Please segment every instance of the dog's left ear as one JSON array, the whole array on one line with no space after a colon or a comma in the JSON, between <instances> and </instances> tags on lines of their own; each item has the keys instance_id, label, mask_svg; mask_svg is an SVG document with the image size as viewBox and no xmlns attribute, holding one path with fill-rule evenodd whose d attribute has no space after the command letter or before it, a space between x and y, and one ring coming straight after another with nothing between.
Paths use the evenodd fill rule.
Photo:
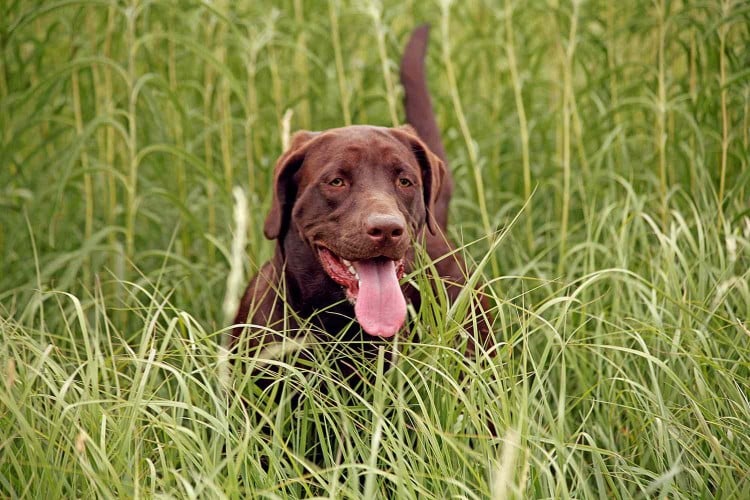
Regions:
<instances>
[{"instance_id":1,"label":"dog's left ear","mask_svg":"<svg viewBox=\"0 0 750 500\"><path fill-rule=\"evenodd\" d=\"M264 235L271 240L283 237L290 224L291 212L297 193L297 187L294 180L294 175L303 164L308 147L314 138L318 136L319 132L299 131L292 137L290 147L277 161L274 171L274 182L271 206L264 225Z\"/></svg>"},{"instance_id":2,"label":"dog's left ear","mask_svg":"<svg viewBox=\"0 0 750 500\"><path fill-rule=\"evenodd\" d=\"M446 168L444 162L428 148L426 144L419 138L417 132L409 125L403 125L396 128L391 129L392 134L401 141L404 142L410 147L420 166L422 177L424 201L426 212L426 223L429 230L432 234L436 234L437 222L434 217L435 204L442 185L443 180L446 174Z\"/></svg>"}]
</instances>

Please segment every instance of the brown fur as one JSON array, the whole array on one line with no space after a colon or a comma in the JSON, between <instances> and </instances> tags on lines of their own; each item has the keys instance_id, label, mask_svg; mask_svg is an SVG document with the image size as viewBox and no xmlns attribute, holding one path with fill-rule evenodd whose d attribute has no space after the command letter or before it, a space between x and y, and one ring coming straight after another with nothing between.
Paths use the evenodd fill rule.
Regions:
<instances>
[{"instance_id":1,"label":"brown fur","mask_svg":"<svg viewBox=\"0 0 750 500\"><path fill-rule=\"evenodd\" d=\"M272 329L293 329L299 326L296 318L313 318L327 339L363 340L366 352L375 353L366 346L377 339L361 332L357 325L350 326L355 313L341 286L332 280L322 268L316 249L319 245L350 261L381 256L396 260L403 257L406 273L413 268L413 241L421 238L441 278L445 281L449 299L454 301L465 282L466 266L460 257L448 254L454 249L445 236L452 181L445 164L445 154L432 110L424 76L423 62L427 36L427 27L416 29L404 53L401 76L405 89L405 104L409 126L390 128L367 126L352 126L320 132L300 132L294 135L289 148L279 159L275 167L272 204L264 226L265 237L277 240L274 256L251 281L242 298L234 324L266 325ZM250 333L241 325L232 330L234 345L242 338L249 348L253 349L281 339L267 329ZM485 346L491 342L486 317L480 314L476 334ZM372 236L373 213L389 228L387 236L378 239ZM406 283L401 287L407 300L419 308L420 291ZM336 178L342 178L344 186L331 185ZM401 178L409 179L411 186L400 186ZM485 311L488 305L483 301L478 307ZM473 351L475 346L471 341L468 350Z\"/></svg>"}]
</instances>

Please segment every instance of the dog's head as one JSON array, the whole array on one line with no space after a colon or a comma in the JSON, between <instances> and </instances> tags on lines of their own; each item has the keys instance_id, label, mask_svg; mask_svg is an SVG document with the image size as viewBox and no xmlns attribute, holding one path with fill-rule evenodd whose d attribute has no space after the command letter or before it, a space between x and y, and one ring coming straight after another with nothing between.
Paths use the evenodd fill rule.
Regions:
<instances>
[{"instance_id":1,"label":"dog's head","mask_svg":"<svg viewBox=\"0 0 750 500\"><path fill-rule=\"evenodd\" d=\"M422 142L411 127L388 128L365 126L352 126L319 133L302 131L294 135L289 150L282 155L275 167L273 200L264 228L265 236L282 242L287 231L296 231L313 252L326 274L345 289L347 297L355 304L355 314L364 330L373 335L389 337L397 332L405 318L406 304L397 280L403 275L403 259L414 238L426 224L430 231L436 231L431 212L445 172L445 166Z\"/></svg>"}]
</instances>

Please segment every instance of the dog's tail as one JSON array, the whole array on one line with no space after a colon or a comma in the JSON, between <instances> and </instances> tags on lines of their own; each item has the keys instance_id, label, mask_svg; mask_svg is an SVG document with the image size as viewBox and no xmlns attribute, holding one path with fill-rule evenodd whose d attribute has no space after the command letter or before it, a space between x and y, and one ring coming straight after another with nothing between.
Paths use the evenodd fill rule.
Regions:
<instances>
[{"instance_id":1,"label":"dog's tail","mask_svg":"<svg viewBox=\"0 0 750 500\"><path fill-rule=\"evenodd\" d=\"M400 68L400 79L405 91L404 102L407 122L416 129L419 136L426 144L442 161L446 163L446 156L439 129L433 111L429 91L426 80L424 63L429 33L429 25L425 24L414 29L406 46L403 55Z\"/></svg>"},{"instance_id":2,"label":"dog's tail","mask_svg":"<svg viewBox=\"0 0 750 500\"><path fill-rule=\"evenodd\" d=\"M400 68L400 79L405 91L404 101L407 123L411 125L430 150L440 158L447 167L446 151L443 145L439 128L433 110L425 74L425 57L429 35L429 25L425 24L414 29L404 50ZM438 192L435 217L441 227L445 229L447 222L448 203L452 189L452 180L448 169Z\"/></svg>"}]
</instances>

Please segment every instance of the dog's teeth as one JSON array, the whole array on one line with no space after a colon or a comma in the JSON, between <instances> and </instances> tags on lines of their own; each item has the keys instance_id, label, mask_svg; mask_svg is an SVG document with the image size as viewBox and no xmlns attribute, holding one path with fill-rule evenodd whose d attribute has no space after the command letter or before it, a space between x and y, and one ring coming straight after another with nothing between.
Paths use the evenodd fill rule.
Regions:
<instances>
[{"instance_id":1,"label":"dog's teeth","mask_svg":"<svg viewBox=\"0 0 750 500\"><path fill-rule=\"evenodd\" d=\"M345 259L341 259L344 265L348 267L351 267L351 263L350 261Z\"/></svg>"}]
</instances>

